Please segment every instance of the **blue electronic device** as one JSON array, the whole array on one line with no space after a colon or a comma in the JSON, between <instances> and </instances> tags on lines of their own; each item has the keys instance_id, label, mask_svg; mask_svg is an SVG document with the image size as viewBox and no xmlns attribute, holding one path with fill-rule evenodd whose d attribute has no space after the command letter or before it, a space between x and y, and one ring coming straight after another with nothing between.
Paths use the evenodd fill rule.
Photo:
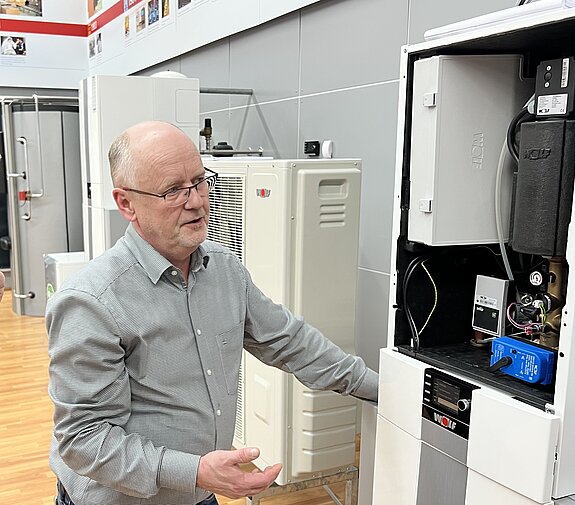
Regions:
<instances>
[{"instance_id":1,"label":"blue electronic device","mask_svg":"<svg viewBox=\"0 0 575 505\"><path fill-rule=\"evenodd\" d=\"M553 380L553 376L555 360L555 353L550 350L544 349L535 345L508 337L501 337L492 341L490 367L491 371L499 370L504 373L529 383L545 385L551 384Z\"/></svg>"}]
</instances>

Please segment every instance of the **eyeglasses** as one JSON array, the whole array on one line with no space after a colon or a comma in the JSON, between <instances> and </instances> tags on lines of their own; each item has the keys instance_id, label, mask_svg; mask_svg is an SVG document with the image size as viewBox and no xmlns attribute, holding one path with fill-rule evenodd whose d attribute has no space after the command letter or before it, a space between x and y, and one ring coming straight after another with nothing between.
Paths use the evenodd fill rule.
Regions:
<instances>
[{"instance_id":1,"label":"eyeglasses","mask_svg":"<svg viewBox=\"0 0 575 505\"><path fill-rule=\"evenodd\" d=\"M176 207L185 204L188 200L192 189L195 189L199 196L207 196L214 188L219 175L215 172L206 168L205 167L205 172L209 172L211 175L204 177L193 185L185 187L171 189L161 194L152 193L131 188L123 187L123 190L154 197L163 198L166 203L169 207Z\"/></svg>"}]
</instances>

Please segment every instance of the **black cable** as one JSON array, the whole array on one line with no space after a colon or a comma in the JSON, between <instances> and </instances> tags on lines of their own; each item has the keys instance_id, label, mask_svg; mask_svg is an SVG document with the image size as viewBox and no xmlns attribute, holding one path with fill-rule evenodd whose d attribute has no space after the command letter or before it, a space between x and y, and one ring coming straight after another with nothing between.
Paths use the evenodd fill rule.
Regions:
<instances>
[{"instance_id":1,"label":"black cable","mask_svg":"<svg viewBox=\"0 0 575 505\"><path fill-rule=\"evenodd\" d=\"M506 138L506 142L508 150L511 155L514 159L517 164L519 160L519 156L518 149L516 145L516 135L517 129L521 123L526 121L530 117L534 115L530 114L527 107L523 107L518 113L512 120L509 125L507 131Z\"/></svg>"},{"instance_id":2,"label":"black cable","mask_svg":"<svg viewBox=\"0 0 575 505\"><path fill-rule=\"evenodd\" d=\"M414 348L416 352L419 348L419 337L415 323L411 314L407 300L407 289L411 276L416 268L424 261L429 258L426 256L420 256L413 259L408 266L405 272L402 285L403 305L406 316L412 336L412 339L414 343Z\"/></svg>"}]
</instances>

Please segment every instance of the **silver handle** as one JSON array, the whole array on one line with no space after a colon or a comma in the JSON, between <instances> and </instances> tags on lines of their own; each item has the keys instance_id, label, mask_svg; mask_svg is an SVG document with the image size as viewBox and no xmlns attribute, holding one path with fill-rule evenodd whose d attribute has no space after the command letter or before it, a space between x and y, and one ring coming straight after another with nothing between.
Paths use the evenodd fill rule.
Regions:
<instances>
[{"instance_id":1,"label":"silver handle","mask_svg":"<svg viewBox=\"0 0 575 505\"><path fill-rule=\"evenodd\" d=\"M22 173L7 173L6 176L8 178L20 178L26 179L26 173L24 172L20 172Z\"/></svg>"},{"instance_id":2,"label":"silver handle","mask_svg":"<svg viewBox=\"0 0 575 505\"><path fill-rule=\"evenodd\" d=\"M12 296L19 299L31 299L35 298L35 293L30 291L29 293L25 294L21 294L13 292L12 291Z\"/></svg>"}]
</instances>

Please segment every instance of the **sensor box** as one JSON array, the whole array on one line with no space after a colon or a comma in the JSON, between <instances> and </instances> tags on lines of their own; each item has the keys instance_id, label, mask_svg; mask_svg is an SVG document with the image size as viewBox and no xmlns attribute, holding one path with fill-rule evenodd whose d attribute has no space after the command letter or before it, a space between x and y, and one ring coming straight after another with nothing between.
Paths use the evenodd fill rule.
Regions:
<instances>
[{"instance_id":1,"label":"sensor box","mask_svg":"<svg viewBox=\"0 0 575 505\"><path fill-rule=\"evenodd\" d=\"M509 281L480 275L478 275L476 281L472 325L473 329L495 336L501 336L505 334L505 328L507 297Z\"/></svg>"}]
</instances>

